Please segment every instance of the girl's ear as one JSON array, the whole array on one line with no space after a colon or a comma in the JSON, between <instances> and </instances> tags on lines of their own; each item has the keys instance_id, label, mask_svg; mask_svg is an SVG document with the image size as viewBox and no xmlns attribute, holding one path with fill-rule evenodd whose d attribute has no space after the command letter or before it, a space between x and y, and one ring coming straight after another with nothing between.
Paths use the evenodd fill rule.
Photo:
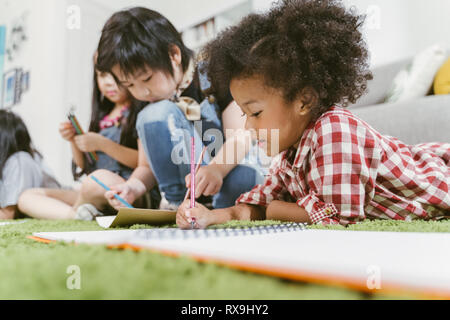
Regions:
<instances>
[{"instance_id":1,"label":"girl's ear","mask_svg":"<svg viewBox=\"0 0 450 320\"><path fill-rule=\"evenodd\" d=\"M180 66L182 62L182 56L180 48L176 45L171 45L169 49L169 55L172 61L178 66Z\"/></svg>"},{"instance_id":2,"label":"girl's ear","mask_svg":"<svg viewBox=\"0 0 450 320\"><path fill-rule=\"evenodd\" d=\"M318 104L319 100L319 96L317 92L311 87L307 87L303 88L297 100L296 106L298 107L298 111L301 115L305 115L307 114Z\"/></svg>"}]
</instances>

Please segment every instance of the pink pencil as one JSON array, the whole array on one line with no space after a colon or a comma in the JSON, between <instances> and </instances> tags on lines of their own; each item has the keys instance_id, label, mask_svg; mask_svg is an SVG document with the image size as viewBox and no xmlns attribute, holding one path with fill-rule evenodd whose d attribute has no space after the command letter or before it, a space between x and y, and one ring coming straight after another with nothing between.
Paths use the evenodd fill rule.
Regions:
<instances>
[{"instance_id":1,"label":"pink pencil","mask_svg":"<svg viewBox=\"0 0 450 320\"><path fill-rule=\"evenodd\" d=\"M199 158L199 161L197 163L197 167L196 165L194 176L197 173L203 161L204 155L207 149L207 147L204 147L202 152ZM185 196L184 201L186 201L191 191L191 188L188 188L188 189ZM191 172L191 186L192 184L192 170ZM192 158L191 160L191 170L192 168Z\"/></svg>"},{"instance_id":2,"label":"pink pencil","mask_svg":"<svg viewBox=\"0 0 450 320\"><path fill-rule=\"evenodd\" d=\"M196 200L195 193L195 173L196 175L195 166L195 140L193 136L191 139L191 198L190 207L193 208L195 207L195 198Z\"/></svg>"},{"instance_id":3,"label":"pink pencil","mask_svg":"<svg viewBox=\"0 0 450 320\"><path fill-rule=\"evenodd\" d=\"M208 148L204 147L199 160L196 167L195 166L195 140L192 136L191 141L191 182L191 186L187 191L185 198L186 201L190 191L191 195L190 204L190 208L195 208L195 198L196 200L195 191L195 176L203 160L204 154ZM195 229L196 219L193 217L191 221L191 229Z\"/></svg>"}]
</instances>

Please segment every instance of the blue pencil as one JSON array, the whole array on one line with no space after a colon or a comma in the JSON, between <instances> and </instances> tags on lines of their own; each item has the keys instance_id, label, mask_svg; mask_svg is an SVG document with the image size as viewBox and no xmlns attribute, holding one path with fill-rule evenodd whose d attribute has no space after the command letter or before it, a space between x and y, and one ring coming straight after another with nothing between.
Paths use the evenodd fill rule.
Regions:
<instances>
[{"instance_id":1,"label":"blue pencil","mask_svg":"<svg viewBox=\"0 0 450 320\"><path fill-rule=\"evenodd\" d=\"M126 201L122 198L116 194L115 193L114 197L127 207L132 209L135 208ZM107 191L111 191L111 189L109 188L94 176L91 176L92 179Z\"/></svg>"}]
</instances>

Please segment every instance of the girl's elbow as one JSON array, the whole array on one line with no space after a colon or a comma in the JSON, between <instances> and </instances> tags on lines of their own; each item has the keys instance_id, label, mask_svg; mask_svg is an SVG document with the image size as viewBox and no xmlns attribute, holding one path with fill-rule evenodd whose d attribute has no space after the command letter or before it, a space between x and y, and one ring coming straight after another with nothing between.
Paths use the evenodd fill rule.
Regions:
<instances>
[{"instance_id":1,"label":"girl's elbow","mask_svg":"<svg viewBox=\"0 0 450 320\"><path fill-rule=\"evenodd\" d=\"M140 163L138 155L136 155L136 156L132 161L132 163L131 168L134 169L138 168L140 164Z\"/></svg>"}]
</instances>

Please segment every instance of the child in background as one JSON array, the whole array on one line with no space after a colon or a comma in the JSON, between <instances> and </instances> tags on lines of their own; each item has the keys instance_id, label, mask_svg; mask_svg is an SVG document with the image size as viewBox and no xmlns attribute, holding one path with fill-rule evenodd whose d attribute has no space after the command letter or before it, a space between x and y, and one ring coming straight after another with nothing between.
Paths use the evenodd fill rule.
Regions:
<instances>
[{"instance_id":1,"label":"child in background","mask_svg":"<svg viewBox=\"0 0 450 320\"><path fill-rule=\"evenodd\" d=\"M24 123L20 117L11 112L4 110L0 110L0 216L0 220L5 219L14 219L16 215L19 196L25 190L33 188L59 188L60 186L53 176L49 169L44 165L42 157L34 148L28 131Z\"/></svg>"},{"instance_id":2,"label":"child in background","mask_svg":"<svg viewBox=\"0 0 450 320\"><path fill-rule=\"evenodd\" d=\"M413 219L440 219L450 212L450 144L434 143L409 146L392 137L384 136L343 107L349 102L354 103L365 92L367 80L371 78L367 61L368 53L360 31L364 18L347 11L340 1L284 0L268 13L248 16L237 26L230 28L209 44L205 51L212 84L215 90L227 90L230 86L232 95L247 117L247 128L255 129L258 135L261 129L279 129L279 139L272 139L270 135L263 143L272 151L271 145L278 144L280 152L274 160L267 181L237 199L235 207L211 211L199 204L191 210L187 201L178 210L177 221L180 228L190 228L194 217L198 229L232 220L260 220L265 219L313 224L340 224L344 226L357 223L367 219L391 219L405 221Z\"/></svg>"},{"instance_id":3,"label":"child in background","mask_svg":"<svg viewBox=\"0 0 450 320\"><path fill-rule=\"evenodd\" d=\"M77 136L74 128L70 122L65 122L60 125L60 133L62 138L70 142L75 165L81 169L81 174L93 175L109 186L121 183L127 180L138 163L137 136L135 125L137 115L144 105L131 97L126 89L117 85L112 75L108 73L95 70L94 77L94 86L91 122L88 133ZM104 190L88 177L83 180L80 190L35 189L27 191L20 197L19 206L21 211L31 217L41 219L68 219L91 220L96 216L101 215L101 211L111 211L104 196ZM88 160L86 153L96 152L99 160L92 164Z\"/></svg>"},{"instance_id":4,"label":"child in background","mask_svg":"<svg viewBox=\"0 0 450 320\"><path fill-rule=\"evenodd\" d=\"M113 197L115 192L130 203L147 192L152 187L158 183L162 196L160 209L169 209L176 210L185 197L187 187L185 179L190 170L190 138L195 135L197 160L204 146L217 145L220 152L213 154L208 151L204 159L205 166L201 167L196 176L197 182L196 194L204 204L212 201L212 207L221 208L232 205L241 193L248 191L262 179L257 163L240 164L247 152L242 152L243 157L237 157L227 164L217 159L224 159L222 115L227 112L236 113L237 109L233 103L229 91L215 97L208 97L204 92L209 86L204 75L200 73L196 65L193 52L185 46L179 33L167 19L155 11L137 7L114 14L105 25L99 45L98 68L106 72L112 72L120 83L127 88L135 98L151 103L139 114L137 125L141 145L139 151L141 160L138 167L127 182L113 187L114 191L106 194L112 205L117 208L123 205ZM237 144L249 152L250 146L246 147L244 139L231 137L227 142L233 148Z\"/></svg>"}]
</instances>

